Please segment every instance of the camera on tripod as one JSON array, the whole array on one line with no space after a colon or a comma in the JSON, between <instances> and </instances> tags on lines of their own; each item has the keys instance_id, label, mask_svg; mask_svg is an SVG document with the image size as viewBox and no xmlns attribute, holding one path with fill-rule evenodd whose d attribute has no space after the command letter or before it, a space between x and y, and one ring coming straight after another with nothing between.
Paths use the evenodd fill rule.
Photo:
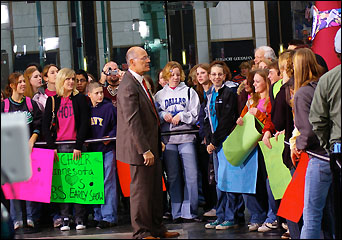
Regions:
<instances>
[{"instance_id":1,"label":"camera on tripod","mask_svg":"<svg viewBox=\"0 0 342 240\"><path fill-rule=\"evenodd\" d=\"M109 67L108 69L108 73L107 73L103 71L106 76L114 76L119 74L117 73L119 73L117 69L113 70Z\"/></svg>"}]
</instances>

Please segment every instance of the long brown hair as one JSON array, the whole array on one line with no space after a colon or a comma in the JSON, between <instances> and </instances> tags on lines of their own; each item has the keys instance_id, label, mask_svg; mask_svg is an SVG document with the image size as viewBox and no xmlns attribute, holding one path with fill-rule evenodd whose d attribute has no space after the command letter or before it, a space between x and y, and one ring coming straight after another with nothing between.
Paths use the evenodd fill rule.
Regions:
<instances>
[{"instance_id":1,"label":"long brown hair","mask_svg":"<svg viewBox=\"0 0 342 240\"><path fill-rule=\"evenodd\" d=\"M294 94L301 87L307 85L309 82L314 81L318 81L320 77L323 73L324 72L323 67L322 67L318 64L314 53L310 49L306 48L301 48L296 50L293 57L294 73Z\"/></svg>"},{"instance_id":2,"label":"long brown hair","mask_svg":"<svg viewBox=\"0 0 342 240\"><path fill-rule=\"evenodd\" d=\"M266 108L269 101L270 100L269 95L269 89L271 84L269 79L268 76L269 71L266 69L258 69L256 70L255 71L255 75L257 74L261 76L264 80L266 84L266 94L264 106ZM258 93L259 97L259 100L257 101L255 106L257 106L260 99L260 95ZM255 93L254 95L256 95Z\"/></svg>"},{"instance_id":3,"label":"long brown hair","mask_svg":"<svg viewBox=\"0 0 342 240\"><path fill-rule=\"evenodd\" d=\"M13 72L13 73L9 75L8 79L8 83L5 88L5 96L7 97L11 97L13 92L13 90L10 85L12 84L17 88L19 77L23 75L22 73L17 72Z\"/></svg>"},{"instance_id":4,"label":"long brown hair","mask_svg":"<svg viewBox=\"0 0 342 240\"><path fill-rule=\"evenodd\" d=\"M42 81L43 80L45 81L44 77L48 77L48 73L49 69L53 66L57 68L59 71L60 69L60 68L54 64L49 64L45 66L44 67L42 71L42 75L41 73L42 77ZM46 85L46 82L45 83Z\"/></svg>"},{"instance_id":5,"label":"long brown hair","mask_svg":"<svg viewBox=\"0 0 342 240\"><path fill-rule=\"evenodd\" d=\"M26 85L26 89L25 90L24 95L29 97L32 98L34 94L33 91L32 84L31 86L30 80L32 76L35 71L39 71L37 67L35 66L30 66L25 70L24 75Z\"/></svg>"},{"instance_id":6,"label":"long brown hair","mask_svg":"<svg viewBox=\"0 0 342 240\"><path fill-rule=\"evenodd\" d=\"M196 89L195 89L200 99L201 104L204 100L204 89L202 85L198 82L197 86L196 84ZM208 63L201 63L200 65L199 63L196 69L196 75L197 73L197 69L200 68L204 69L207 72L208 76L209 79L209 72L210 68ZM212 86L212 82L209 80L208 82L210 86Z\"/></svg>"},{"instance_id":7,"label":"long brown hair","mask_svg":"<svg viewBox=\"0 0 342 240\"><path fill-rule=\"evenodd\" d=\"M198 82L196 76L197 71L196 73L196 71L199 65L200 64L196 64L195 66L190 69L188 76L187 84L189 87L193 87L198 85Z\"/></svg>"}]
</instances>

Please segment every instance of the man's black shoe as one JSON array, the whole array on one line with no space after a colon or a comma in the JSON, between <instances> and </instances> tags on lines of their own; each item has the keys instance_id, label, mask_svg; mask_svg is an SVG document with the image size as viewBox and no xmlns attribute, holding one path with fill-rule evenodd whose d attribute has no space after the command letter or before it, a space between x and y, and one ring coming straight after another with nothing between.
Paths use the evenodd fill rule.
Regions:
<instances>
[{"instance_id":1,"label":"man's black shoe","mask_svg":"<svg viewBox=\"0 0 342 240\"><path fill-rule=\"evenodd\" d=\"M179 224L183 222L183 219L180 217L173 220L174 225L175 224Z\"/></svg>"},{"instance_id":2,"label":"man's black shoe","mask_svg":"<svg viewBox=\"0 0 342 240\"><path fill-rule=\"evenodd\" d=\"M188 219L183 218L183 222L186 223L201 222L202 222L202 220L198 218Z\"/></svg>"},{"instance_id":3,"label":"man's black shoe","mask_svg":"<svg viewBox=\"0 0 342 240\"><path fill-rule=\"evenodd\" d=\"M111 223L106 221L100 221L97 226L96 228L99 229L103 229L116 226L116 225L115 223Z\"/></svg>"}]
</instances>

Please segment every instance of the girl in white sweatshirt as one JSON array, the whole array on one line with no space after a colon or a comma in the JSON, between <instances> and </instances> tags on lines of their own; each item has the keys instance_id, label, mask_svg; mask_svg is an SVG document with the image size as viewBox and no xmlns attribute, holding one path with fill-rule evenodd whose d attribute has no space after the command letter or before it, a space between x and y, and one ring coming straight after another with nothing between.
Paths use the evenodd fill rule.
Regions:
<instances>
[{"instance_id":1,"label":"girl in white sweatshirt","mask_svg":"<svg viewBox=\"0 0 342 240\"><path fill-rule=\"evenodd\" d=\"M168 190L170 195L172 214L174 220L178 221L184 219L191 221L197 217L198 203L197 161L195 145L196 134L179 134L175 135L163 136L162 140L166 146L163 156L164 165L167 177ZM172 61L167 63L162 72L163 79L168 79L169 83L161 90L156 93L155 100L158 111L161 121L161 128L162 132L192 129L197 122L200 108L200 100L195 90L186 86L184 82L185 76L183 69L179 63Z\"/></svg>"}]
</instances>

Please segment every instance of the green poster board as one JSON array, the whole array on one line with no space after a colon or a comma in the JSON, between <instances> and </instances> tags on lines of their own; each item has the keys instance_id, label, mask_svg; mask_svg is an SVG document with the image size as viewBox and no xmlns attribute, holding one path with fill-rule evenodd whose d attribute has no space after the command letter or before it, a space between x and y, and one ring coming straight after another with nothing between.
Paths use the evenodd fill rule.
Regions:
<instances>
[{"instance_id":1,"label":"green poster board","mask_svg":"<svg viewBox=\"0 0 342 240\"><path fill-rule=\"evenodd\" d=\"M96 204L104 204L104 185L103 162L103 157L101 152L84 152L79 160L72 160L73 153L58 153L59 161L54 161L51 192L51 202L64 203Z\"/></svg>"},{"instance_id":2,"label":"green poster board","mask_svg":"<svg viewBox=\"0 0 342 240\"><path fill-rule=\"evenodd\" d=\"M226 158L229 163L235 167L239 166L246 160L257 144L258 140L262 137L261 131L264 125L258 121L253 115L247 112L243 118L243 126L237 125L231 133L222 144L223 151Z\"/></svg>"},{"instance_id":3,"label":"green poster board","mask_svg":"<svg viewBox=\"0 0 342 240\"><path fill-rule=\"evenodd\" d=\"M278 136L278 141L275 140L275 137L269 139L273 149L269 149L262 141L259 141L259 145L261 149L263 154L267 172L269 180L270 187L275 200L281 199L284 194L286 189L292 178L291 174L288 168L284 165L282 157L282 153L284 149L284 139L285 137L283 133Z\"/></svg>"}]
</instances>

